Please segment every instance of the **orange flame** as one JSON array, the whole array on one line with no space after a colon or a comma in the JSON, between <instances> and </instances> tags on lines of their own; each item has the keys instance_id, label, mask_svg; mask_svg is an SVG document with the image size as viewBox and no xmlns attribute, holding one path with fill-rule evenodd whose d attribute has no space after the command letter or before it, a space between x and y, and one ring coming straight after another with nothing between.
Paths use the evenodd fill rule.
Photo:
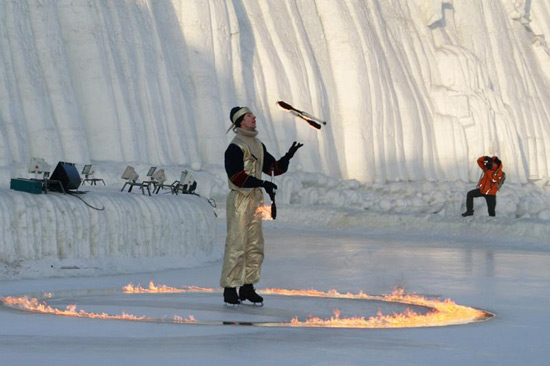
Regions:
<instances>
[{"instance_id":1,"label":"orange flame","mask_svg":"<svg viewBox=\"0 0 550 366\"><path fill-rule=\"evenodd\" d=\"M260 215L262 220L267 221L273 220L271 214L271 207L270 205L267 205L263 206L259 206L257 210L256 209L256 214Z\"/></svg>"},{"instance_id":2,"label":"orange flame","mask_svg":"<svg viewBox=\"0 0 550 366\"><path fill-rule=\"evenodd\" d=\"M176 315L174 315L173 319L174 323L180 324L184 324L195 323L197 322L193 315L190 315L189 318L184 318L180 316Z\"/></svg>"},{"instance_id":3,"label":"orange flame","mask_svg":"<svg viewBox=\"0 0 550 366\"><path fill-rule=\"evenodd\" d=\"M48 305L44 302L40 302L37 298L29 298L25 296L23 297L8 297L3 299L4 304L34 312L67 316L92 318L109 319L119 319L141 321L151 320L144 316L136 316L124 313L120 315L111 315L104 313L90 313L83 310L76 310L76 305L68 305L65 310L55 308Z\"/></svg>"},{"instance_id":4,"label":"orange flame","mask_svg":"<svg viewBox=\"0 0 550 366\"><path fill-rule=\"evenodd\" d=\"M81 310L77 310L76 305L68 305L64 310L53 307L44 302L41 302L35 298L30 299L24 295L23 297L7 297L2 299L2 302L6 305L28 311L40 313L83 318L127 320L133 321L154 322L160 321L156 318L144 316L137 316L124 312L120 315L112 315L105 313L94 313ZM180 316L174 315L174 322L183 323L193 323L197 321L191 314L189 318L184 318Z\"/></svg>"},{"instance_id":5,"label":"orange flame","mask_svg":"<svg viewBox=\"0 0 550 366\"><path fill-rule=\"evenodd\" d=\"M155 285L153 281L149 281L149 288L144 288L139 285L135 286L131 283L123 287L123 292L126 293L175 293L198 292L212 292L215 290L211 288L204 288L195 286L191 286L182 288L176 288L163 285L159 286Z\"/></svg>"},{"instance_id":6,"label":"orange flame","mask_svg":"<svg viewBox=\"0 0 550 366\"><path fill-rule=\"evenodd\" d=\"M382 295L371 295L361 292L356 294L350 293L340 293L335 290L326 291L308 290L268 289L258 292L262 294L347 299L373 300L427 307L431 310L425 314L419 314L408 308L404 312L385 315L379 310L377 315L368 318L360 317L341 317L340 309L335 309L331 318L327 319L311 316L307 319L302 321L295 317L290 322L276 323L257 323L258 326L274 326L351 328L395 328L441 326L463 324L485 320L493 316L493 314L469 307L460 305L450 300L429 299L418 295L405 293L404 289L397 289L390 294ZM104 313L92 313L76 309L76 305L68 305L64 310L55 308L35 298L30 299L26 297L8 297L1 299L4 305L34 312L67 316L107 319L115 319L150 322L170 322L178 324L212 324L216 322L199 322L191 315L187 318L176 315L168 319L162 319L132 315L124 312L120 315L112 315ZM216 289L192 286L181 288L158 286L151 281L148 289L130 284L123 287L122 291L129 294L152 293L210 293L220 291ZM43 297L52 298L52 294L48 293Z\"/></svg>"},{"instance_id":7,"label":"orange flame","mask_svg":"<svg viewBox=\"0 0 550 366\"><path fill-rule=\"evenodd\" d=\"M425 314L419 314L410 309L406 309L403 313L395 313L391 315L384 315L379 311L377 315L368 319L362 317L340 318L340 311L336 309L333 317L326 319L311 317L304 321L299 321L296 316L291 322L292 326L363 328L395 328L441 326L461 324L465 324L490 318L492 315L486 312L466 306L459 305L449 299L442 301L438 299L429 299L413 294L406 294L403 289L397 289L390 294L379 296L369 295L362 292L356 294L348 293L342 294L333 289L327 292L312 290L293 290L267 289L263 293L291 296L304 296L334 298L357 299L374 300L397 303L429 307L431 311Z\"/></svg>"}]
</instances>

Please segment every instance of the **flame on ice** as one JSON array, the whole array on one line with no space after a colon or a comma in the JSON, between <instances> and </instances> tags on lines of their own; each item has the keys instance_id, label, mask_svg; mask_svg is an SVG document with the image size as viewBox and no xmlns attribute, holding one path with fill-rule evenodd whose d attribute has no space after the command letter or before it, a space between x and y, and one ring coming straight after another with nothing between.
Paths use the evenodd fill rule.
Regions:
<instances>
[{"instance_id":1,"label":"flame on ice","mask_svg":"<svg viewBox=\"0 0 550 366\"><path fill-rule=\"evenodd\" d=\"M181 324L187 324L196 323L197 321L192 314L191 316L190 314L189 318L184 318L180 316L176 315L174 315L173 320L174 323Z\"/></svg>"},{"instance_id":2,"label":"flame on ice","mask_svg":"<svg viewBox=\"0 0 550 366\"><path fill-rule=\"evenodd\" d=\"M404 312L385 315L379 310L377 315L366 319L362 317L340 318L341 310L335 309L332 317L325 319L313 316L301 322L296 316L291 321L291 325L295 327L325 327L358 328L395 328L418 327L441 326L463 324L487 319L492 316L486 312L466 306L459 305L449 299L443 300L426 298L418 295L405 293L404 289L396 289L390 294L379 296L369 295L362 292L357 294L347 293L343 294L333 289L327 292L312 290L292 290L268 289L263 292L289 296L304 296L355 299L364 299L406 304L428 307L432 310L425 314L419 314L408 308Z\"/></svg>"},{"instance_id":3,"label":"flame on ice","mask_svg":"<svg viewBox=\"0 0 550 366\"><path fill-rule=\"evenodd\" d=\"M460 305L450 300L429 299L420 295L405 293L405 289L396 289L392 293L384 295L370 295L363 292L355 293L340 293L335 290L324 291L310 290L266 289L257 292L264 294L341 299L371 300L405 304L425 307L429 309L427 313L420 314L408 308L404 312L385 315L379 310L376 315L368 318L362 317L342 317L340 309L335 309L329 320L310 315L308 319L302 321L295 317L288 322L270 323L252 323L259 326L276 327L290 326L295 327L365 328L396 328L444 326L471 323L491 318L493 314L469 307ZM120 315L112 315L104 313L92 313L81 310L77 310L76 305L69 305L64 309L55 308L40 300L24 296L0 298L1 302L7 306L28 311L49 314L87 318L111 319L180 324L216 324L216 322L199 322L191 315L187 318L176 315L162 319L128 314L124 312ZM219 289L205 288L194 286L179 288L164 286L157 286L151 281L148 288L128 284L121 290L125 293L133 294L148 293L206 293L219 292ZM43 296L48 299L54 297L50 292Z\"/></svg>"},{"instance_id":4,"label":"flame on ice","mask_svg":"<svg viewBox=\"0 0 550 366\"><path fill-rule=\"evenodd\" d=\"M260 215L262 220L267 221L273 220L271 214L271 206L269 205L265 205L263 206L259 206L257 210L256 209L256 214Z\"/></svg>"},{"instance_id":5,"label":"flame on ice","mask_svg":"<svg viewBox=\"0 0 550 366\"><path fill-rule=\"evenodd\" d=\"M25 297L7 297L2 300L5 305L33 312L66 316L86 318L107 319L115 319L141 321L151 321L155 319L144 316L137 316L123 312L121 315L112 315L105 313L92 313L76 309L77 305L68 305L64 310L53 307L44 302L40 302L38 299Z\"/></svg>"},{"instance_id":6,"label":"flame on ice","mask_svg":"<svg viewBox=\"0 0 550 366\"><path fill-rule=\"evenodd\" d=\"M65 309L61 309L55 308L35 298L29 298L25 296L23 297L7 297L2 299L3 303L8 306L32 312L65 316L69 316L83 318L119 320L150 322L164 322L156 318L144 316L137 316L124 312L120 315L112 315L105 313L93 313L82 310L77 310L77 305L67 305ZM172 319L169 319L169 322L181 324L191 324L197 322L193 315L190 315L187 319L178 315L174 315Z\"/></svg>"},{"instance_id":7,"label":"flame on ice","mask_svg":"<svg viewBox=\"0 0 550 366\"><path fill-rule=\"evenodd\" d=\"M153 281L149 281L149 288L144 288L139 285L135 286L131 283L130 283L123 287L123 292L126 293L174 293L197 292L214 292L214 289L210 288L205 288L194 286L190 286L183 288L179 288L171 287L163 285L157 286Z\"/></svg>"}]
</instances>

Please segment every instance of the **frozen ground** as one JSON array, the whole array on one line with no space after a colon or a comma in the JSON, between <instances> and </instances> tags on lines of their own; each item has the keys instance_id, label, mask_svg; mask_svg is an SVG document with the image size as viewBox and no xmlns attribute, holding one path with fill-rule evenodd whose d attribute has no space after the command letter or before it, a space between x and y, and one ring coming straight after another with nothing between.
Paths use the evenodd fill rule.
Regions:
<instances>
[{"instance_id":1,"label":"frozen ground","mask_svg":"<svg viewBox=\"0 0 550 366\"><path fill-rule=\"evenodd\" d=\"M405 329L344 329L262 328L242 326L208 326L140 323L120 321L82 319L25 313L4 309L0 310L0 352L3 364L34 365L215 365L223 364L298 365L405 365L547 365L550 285L550 252L545 247L503 239L497 236L472 235L450 236L419 231L344 229L313 228L276 222L265 222L266 253L262 282L257 288L268 287L348 291L375 294L388 293L396 286L404 286L409 292L452 299L458 303L492 311L497 317L486 322L452 327ZM221 320L270 320L311 314L328 316L332 307L346 308L346 304L316 298L303 301L267 295L264 308L243 307L235 309L223 308L220 294L185 295L136 296L125 299L120 296L88 296L57 299L58 305L74 301L90 310L120 313L121 309L137 314L209 316ZM152 279L155 283L179 287L190 285L217 287L221 264L217 262L195 268L129 275L1 281L0 296L47 291L57 292L69 290L119 288L130 282L146 284ZM223 228L220 224L216 243L223 243ZM367 303L364 310L369 316L376 305Z\"/></svg>"}]
</instances>

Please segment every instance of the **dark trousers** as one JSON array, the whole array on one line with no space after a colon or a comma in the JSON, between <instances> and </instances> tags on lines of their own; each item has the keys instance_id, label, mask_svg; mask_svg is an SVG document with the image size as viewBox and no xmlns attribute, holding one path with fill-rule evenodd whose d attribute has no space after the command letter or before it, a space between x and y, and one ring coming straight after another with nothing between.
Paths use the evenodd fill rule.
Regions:
<instances>
[{"instance_id":1,"label":"dark trousers","mask_svg":"<svg viewBox=\"0 0 550 366\"><path fill-rule=\"evenodd\" d=\"M487 203L489 216L495 216L496 200L496 195L483 195L479 189L475 189L473 190L472 190L467 193L466 206L468 212L473 212L473 204L474 198L480 197L484 197Z\"/></svg>"}]
</instances>

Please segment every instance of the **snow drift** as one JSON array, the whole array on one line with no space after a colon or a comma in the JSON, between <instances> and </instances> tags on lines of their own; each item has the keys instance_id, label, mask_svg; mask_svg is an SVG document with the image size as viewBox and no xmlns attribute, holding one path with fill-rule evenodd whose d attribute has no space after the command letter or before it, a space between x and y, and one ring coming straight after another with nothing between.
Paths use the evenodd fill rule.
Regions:
<instances>
[{"instance_id":1,"label":"snow drift","mask_svg":"<svg viewBox=\"0 0 550 366\"><path fill-rule=\"evenodd\" d=\"M215 216L212 208L206 200L193 195L158 195L152 196L130 193L124 193L108 188L91 190L85 194L74 195L54 193L38 195L21 192L1 190L0 195L0 208L2 212L0 224L0 271L3 275L28 277L50 275L70 274L65 270L78 269L78 274L116 273L155 270L162 268L177 268L193 266L219 257L219 248L214 248L215 226Z\"/></svg>"}]
</instances>

